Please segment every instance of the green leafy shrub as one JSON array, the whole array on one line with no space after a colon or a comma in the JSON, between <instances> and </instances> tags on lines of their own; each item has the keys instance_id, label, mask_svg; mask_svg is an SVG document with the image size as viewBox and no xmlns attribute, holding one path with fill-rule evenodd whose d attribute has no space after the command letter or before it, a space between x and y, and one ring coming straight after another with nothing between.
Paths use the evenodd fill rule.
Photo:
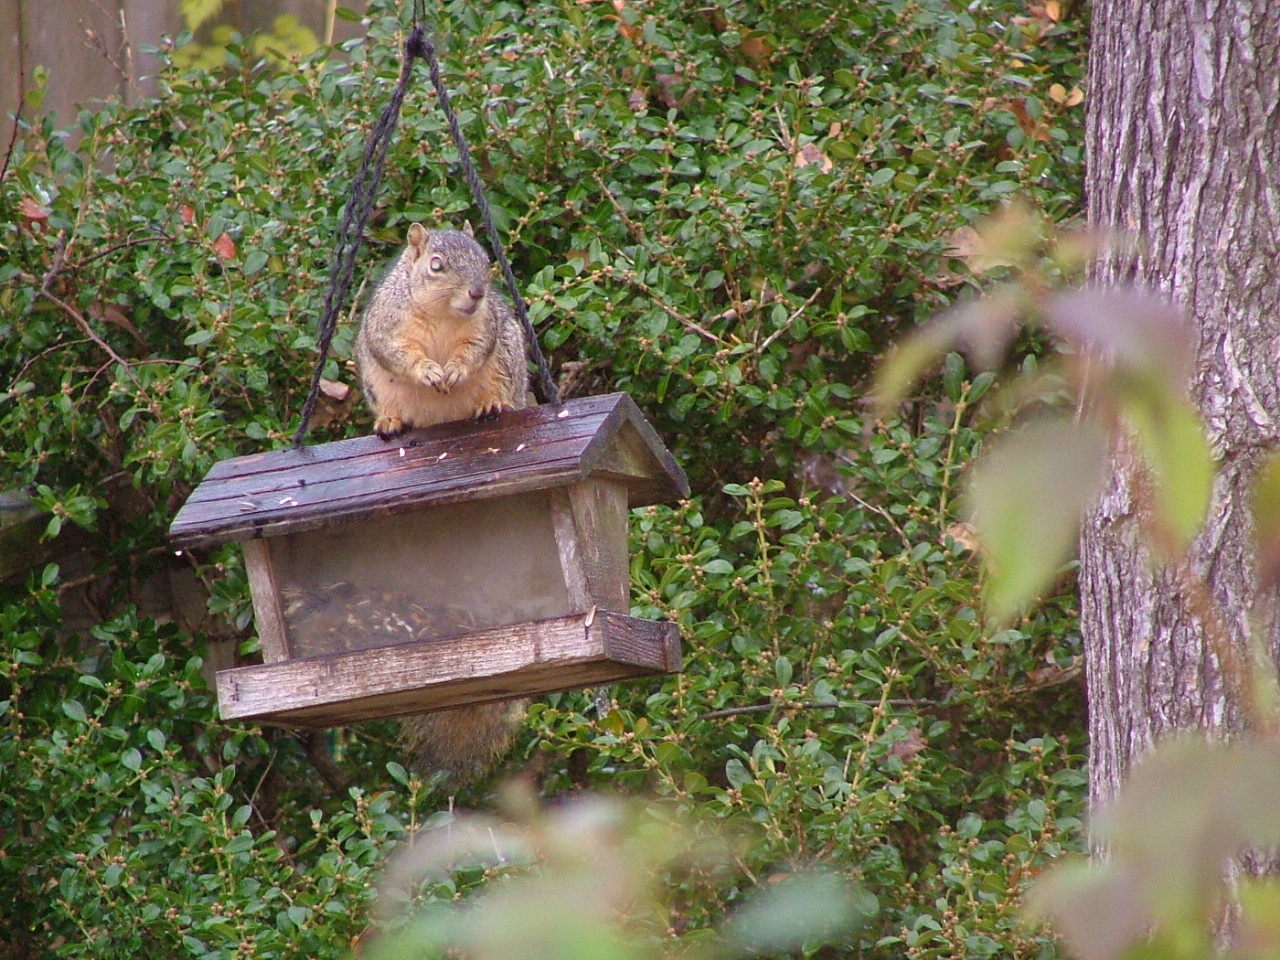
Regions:
<instances>
[{"instance_id":1,"label":"green leafy shrub","mask_svg":"<svg viewBox=\"0 0 1280 960\"><path fill-rule=\"evenodd\" d=\"M984 441L972 407L991 384L949 357L937 382L891 417L876 419L861 400L873 360L894 339L972 284L964 228L1017 192L1056 218L1074 209L1080 114L1067 94L1080 74L1080 30L1004 3L901 2L689 5L664 2L433 7L447 78L534 316L567 396L622 388L636 397L693 478L693 499L634 517L633 604L638 615L677 620L686 639L686 672L669 680L537 702L513 761L549 799L587 788L632 793L752 838L726 875L679 877L658 949L689 950L756 888L813 860L857 882L875 908L846 951L882 956L1043 955L1053 947L1014 920L1026 876L1078 837L1081 800L1078 647L1068 592L1003 629L984 623L977 598L978 569L953 512L960 474ZM49 535L81 529L92 560L84 576L43 566L3 588L1 883L18 894L0 918L0 942L31 944L30 955L279 956L341 956L365 924L376 871L393 845L450 828L449 804L397 765L392 731L376 724L321 740L218 722L199 662L212 641L255 650L245 578L236 550L174 558L163 539L174 510L217 460L287 443L314 357L333 236L365 139L394 82L402 26L386 5L374 5L368 41L268 65L233 40L218 74L169 69L157 101L81 114L75 148L48 117L23 132L0 189L0 455L5 487L30 487L51 517ZM397 248L407 223L475 216L443 123L421 75L407 103L357 277L367 277ZM142 607L156 576L195 573L218 620L191 633ZM498 883L503 872L476 868L423 888L415 904L444 903ZM365 415L351 398L325 407L313 440L368 432ZM353 384L350 356L361 286L324 375ZM73 598L88 590L92 616L69 616ZM457 801L485 803L483 785Z\"/></svg>"}]
</instances>

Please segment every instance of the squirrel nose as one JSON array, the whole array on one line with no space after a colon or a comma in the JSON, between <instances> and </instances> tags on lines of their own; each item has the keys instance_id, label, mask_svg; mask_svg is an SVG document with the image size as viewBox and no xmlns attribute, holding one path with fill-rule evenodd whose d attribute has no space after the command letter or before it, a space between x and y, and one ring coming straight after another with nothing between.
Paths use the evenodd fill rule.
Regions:
<instances>
[{"instance_id":1,"label":"squirrel nose","mask_svg":"<svg viewBox=\"0 0 1280 960\"><path fill-rule=\"evenodd\" d=\"M473 301L479 301L484 297L485 289L483 285L479 284L472 284L468 290L468 294Z\"/></svg>"}]
</instances>

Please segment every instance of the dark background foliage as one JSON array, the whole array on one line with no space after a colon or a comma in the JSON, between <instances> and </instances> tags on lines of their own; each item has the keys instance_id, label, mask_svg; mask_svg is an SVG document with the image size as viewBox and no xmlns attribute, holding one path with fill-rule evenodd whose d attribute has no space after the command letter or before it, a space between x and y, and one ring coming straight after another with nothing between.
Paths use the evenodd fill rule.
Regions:
<instances>
[{"instance_id":1,"label":"dark background foliage","mask_svg":"<svg viewBox=\"0 0 1280 960\"><path fill-rule=\"evenodd\" d=\"M669 886L664 938L676 951L768 878L815 859L860 882L873 917L839 955L1049 955L1052 942L1016 921L1019 890L1046 857L1080 842L1082 709L1071 587L1006 630L985 625L977 604L978 565L954 511L958 479L988 430L973 408L992 382L951 356L928 391L883 420L862 399L873 363L894 339L974 286L969 225L1016 194L1060 220L1078 204L1082 31L1053 5L885 1L698 5L658 3L431 4L448 82L554 371L566 396L625 389L640 404L691 477L692 499L633 517L633 602L636 615L679 621L687 644L683 675L613 689L611 702L572 692L538 701L501 775L521 775L550 800L586 789L628 792L751 835L731 875L688 876ZM0 939L12 956L340 956L364 928L377 869L397 842L450 822L450 800L403 770L390 723L314 737L218 721L203 661L254 656L251 613L237 549L175 558L164 539L175 509L215 461L288 443L312 368L335 228L367 135L395 80L404 25L385 4L371 13L368 39L308 55L260 60L233 41L217 74L167 70L158 100L81 113L74 149L51 117L22 130L0 189L0 460L5 488L30 491L57 556L10 564L0 598L0 884L13 895L0 915ZM412 220L457 223L476 214L424 75L408 98L327 378L353 386L350 358L358 305ZM368 432L368 417L355 397L323 404L313 442ZM481 869L423 890L422 900L450 900L494 881ZM485 805L489 782L456 798L459 805Z\"/></svg>"}]
</instances>

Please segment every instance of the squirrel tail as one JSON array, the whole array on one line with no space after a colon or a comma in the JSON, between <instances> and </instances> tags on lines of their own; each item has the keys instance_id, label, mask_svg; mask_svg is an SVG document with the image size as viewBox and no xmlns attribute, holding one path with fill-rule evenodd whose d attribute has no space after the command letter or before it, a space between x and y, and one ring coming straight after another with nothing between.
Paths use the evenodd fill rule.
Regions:
<instances>
[{"instance_id":1,"label":"squirrel tail","mask_svg":"<svg viewBox=\"0 0 1280 960\"><path fill-rule=\"evenodd\" d=\"M478 779L510 746L528 701L518 700L463 706L402 718L400 739L415 767L426 775L438 775L452 787L459 787Z\"/></svg>"}]
</instances>

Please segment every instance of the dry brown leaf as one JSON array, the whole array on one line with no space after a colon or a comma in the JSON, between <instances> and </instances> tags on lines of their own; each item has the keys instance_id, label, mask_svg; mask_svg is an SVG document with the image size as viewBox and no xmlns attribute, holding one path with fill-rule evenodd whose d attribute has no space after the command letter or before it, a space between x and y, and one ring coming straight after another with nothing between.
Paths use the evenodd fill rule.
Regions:
<instances>
[{"instance_id":1,"label":"dry brown leaf","mask_svg":"<svg viewBox=\"0 0 1280 960\"><path fill-rule=\"evenodd\" d=\"M953 233L944 251L945 256L963 259L975 256L983 250L982 236L972 226L964 225L959 228Z\"/></svg>"},{"instance_id":2,"label":"dry brown leaf","mask_svg":"<svg viewBox=\"0 0 1280 960\"><path fill-rule=\"evenodd\" d=\"M323 378L319 382L320 391L326 396L336 401L341 402L346 400L352 390L348 384Z\"/></svg>"},{"instance_id":3,"label":"dry brown leaf","mask_svg":"<svg viewBox=\"0 0 1280 960\"><path fill-rule=\"evenodd\" d=\"M833 167L833 163L813 142L805 144L797 153L795 160L795 167L800 168L815 164L819 165L822 172L830 172Z\"/></svg>"},{"instance_id":4,"label":"dry brown leaf","mask_svg":"<svg viewBox=\"0 0 1280 960\"><path fill-rule=\"evenodd\" d=\"M195 220L195 212L193 208L185 204L180 207L180 216L184 225L191 225Z\"/></svg>"},{"instance_id":5,"label":"dry brown leaf","mask_svg":"<svg viewBox=\"0 0 1280 960\"><path fill-rule=\"evenodd\" d=\"M624 12L626 9L626 4L625 0L613 0L613 5L617 15L618 28L621 35L625 38L633 42L637 42L641 37L642 31L640 27L636 25L629 25L624 16Z\"/></svg>"},{"instance_id":6,"label":"dry brown leaf","mask_svg":"<svg viewBox=\"0 0 1280 960\"><path fill-rule=\"evenodd\" d=\"M740 48L744 55L754 67L759 68L768 65L772 52L772 47L762 36L750 36L740 42Z\"/></svg>"},{"instance_id":7,"label":"dry brown leaf","mask_svg":"<svg viewBox=\"0 0 1280 960\"><path fill-rule=\"evenodd\" d=\"M1009 102L1008 107L1015 117L1021 129L1028 138L1048 142L1051 138L1047 126L1031 116L1028 110L1025 98L1016 98Z\"/></svg>"},{"instance_id":8,"label":"dry brown leaf","mask_svg":"<svg viewBox=\"0 0 1280 960\"><path fill-rule=\"evenodd\" d=\"M888 755L906 760L910 759L925 749L927 745L919 727L912 727L908 731L905 739L894 742L888 750Z\"/></svg>"},{"instance_id":9,"label":"dry brown leaf","mask_svg":"<svg viewBox=\"0 0 1280 960\"><path fill-rule=\"evenodd\" d=\"M127 333L145 350L150 349L137 328L126 314L118 306L111 304L104 305L100 302L96 302L91 305L89 312L92 318L115 325Z\"/></svg>"},{"instance_id":10,"label":"dry brown leaf","mask_svg":"<svg viewBox=\"0 0 1280 960\"><path fill-rule=\"evenodd\" d=\"M655 82L659 98L663 105L670 109L676 109L683 105L681 99L676 96L681 79L678 73L668 74L664 73L655 75Z\"/></svg>"},{"instance_id":11,"label":"dry brown leaf","mask_svg":"<svg viewBox=\"0 0 1280 960\"><path fill-rule=\"evenodd\" d=\"M1049 98L1059 105L1066 107L1076 106L1084 101L1084 91L1079 87L1074 87L1069 91L1061 84L1054 83L1048 91Z\"/></svg>"},{"instance_id":12,"label":"dry brown leaf","mask_svg":"<svg viewBox=\"0 0 1280 960\"><path fill-rule=\"evenodd\" d=\"M944 256L963 260L974 275L982 275L997 267L1010 266L1015 262L999 235L989 239L973 227L966 225L959 228L953 233L944 251Z\"/></svg>"},{"instance_id":13,"label":"dry brown leaf","mask_svg":"<svg viewBox=\"0 0 1280 960\"><path fill-rule=\"evenodd\" d=\"M951 524L946 531L946 535L966 550L973 553L981 553L981 546L975 527L970 523L962 521Z\"/></svg>"}]
</instances>

